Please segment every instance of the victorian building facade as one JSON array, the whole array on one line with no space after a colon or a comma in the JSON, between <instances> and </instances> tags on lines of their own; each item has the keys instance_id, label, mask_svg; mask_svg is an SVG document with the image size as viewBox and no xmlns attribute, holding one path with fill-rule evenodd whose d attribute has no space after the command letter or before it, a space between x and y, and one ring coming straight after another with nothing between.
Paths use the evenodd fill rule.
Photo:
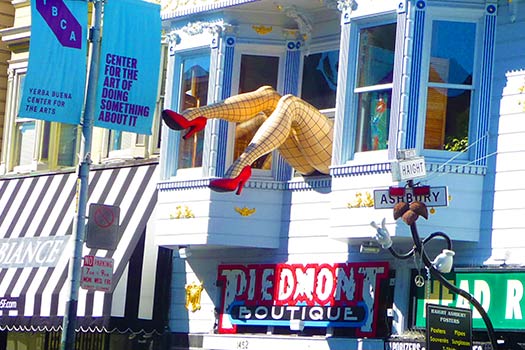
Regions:
<instances>
[{"instance_id":1,"label":"victorian building facade","mask_svg":"<svg viewBox=\"0 0 525 350\"><path fill-rule=\"evenodd\" d=\"M31 2L26 0L2 1L0 8L3 21L11 13L11 23L3 23L0 32L4 61L5 86L0 83L0 91L7 91L5 107L1 104L3 128L0 168L0 285L0 349L35 349L48 350L60 348L62 323L69 295L69 261L73 254L73 223L78 205L77 170L81 139L80 126L20 117L18 111L28 66L29 48L31 33ZM76 349L145 349L160 345L160 335L164 333L167 317L171 251L154 245L151 228L157 198L158 164L160 140L160 106L152 122L153 135L143 135L98 128L94 129L91 153L92 164L89 176L88 209L92 203L118 208L119 216L110 216L112 221L118 220L117 245L115 249L101 249L85 245L81 255L112 259L113 267L110 288L104 291L83 286L79 291L76 322L77 330ZM162 87L159 82L157 106L163 105ZM85 1L85 16L91 17L92 7ZM78 86L79 91L84 91L85 86ZM89 211L92 221L96 215Z\"/></svg>"},{"instance_id":2,"label":"victorian building facade","mask_svg":"<svg viewBox=\"0 0 525 350\"><path fill-rule=\"evenodd\" d=\"M165 2L162 11L164 29L169 42L165 108L180 112L192 107L201 107L269 85L282 95L294 94L320 111L333 125L329 174L315 172L305 176L289 165L278 147L251 165L251 177L245 172L235 178L227 169L248 149L256 146L243 124L222 120L220 114L207 116L205 129L185 138L186 131L163 130L155 242L174 251L169 329L172 333L172 348L249 349L268 347L324 349L354 348L375 349L424 346L426 325L425 304L472 308L469 304L433 280L418 253L401 260L376 243L373 222L389 231L396 252L410 252L414 245L410 226L392 216L392 207L399 201L412 201L417 195L411 187L430 192L417 198L426 202L429 218L416 221L422 238L440 231L450 238L455 253L453 273L448 278L480 300L490 317L503 348L517 348L522 329L523 245L519 235L523 228L519 195L524 190L522 156L523 75L521 30L525 8L519 1L408 0L404 1L260 1L240 0L233 1ZM487 346L488 337L482 317L473 310L473 348ZM432 261L447 245L446 240L432 239L425 243L425 252ZM230 185L229 192L217 192L216 178ZM401 176L395 171L403 161L413 166ZM417 288L415 279L425 282Z\"/></svg>"}]
</instances>

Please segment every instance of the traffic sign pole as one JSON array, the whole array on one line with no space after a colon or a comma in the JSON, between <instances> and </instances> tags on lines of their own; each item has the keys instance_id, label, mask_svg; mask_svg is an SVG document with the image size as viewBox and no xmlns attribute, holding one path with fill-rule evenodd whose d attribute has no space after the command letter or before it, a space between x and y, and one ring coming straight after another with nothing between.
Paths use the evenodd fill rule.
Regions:
<instances>
[{"instance_id":1,"label":"traffic sign pole","mask_svg":"<svg viewBox=\"0 0 525 350\"><path fill-rule=\"evenodd\" d=\"M75 346L75 333L77 316L78 298L80 283L82 251L84 240L84 232L86 217L86 210L88 197L89 175L91 160L91 148L93 127L96 103L96 95L99 67L100 37L100 33L102 13L102 0L90 0L94 5L94 17L93 26L90 31L91 51L90 63L85 107L82 128L82 135L79 167L77 176L77 202L76 215L74 219L72 236L74 240L74 248L73 255L69 263L69 272L68 276L70 284L70 293L66 304L66 308L63 320L62 336L60 350L73 350Z\"/></svg>"}]
</instances>

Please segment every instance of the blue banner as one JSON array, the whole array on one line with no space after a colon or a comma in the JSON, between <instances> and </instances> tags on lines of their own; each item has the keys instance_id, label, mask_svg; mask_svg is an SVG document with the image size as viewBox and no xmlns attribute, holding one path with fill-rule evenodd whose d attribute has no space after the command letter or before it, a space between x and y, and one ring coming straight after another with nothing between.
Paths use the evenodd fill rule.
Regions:
<instances>
[{"instance_id":1,"label":"blue banner","mask_svg":"<svg viewBox=\"0 0 525 350\"><path fill-rule=\"evenodd\" d=\"M86 79L87 51L86 31L87 25L87 0L33 0L31 4L32 23L28 69L24 84L19 114L22 117L74 124L79 124L84 101Z\"/></svg>"},{"instance_id":2,"label":"blue banner","mask_svg":"<svg viewBox=\"0 0 525 350\"><path fill-rule=\"evenodd\" d=\"M99 71L97 97L97 109L94 125L100 127L143 134L151 134L151 128L155 109L160 62L161 28L160 5L138 0L107 0L104 9L104 26Z\"/></svg>"}]
</instances>

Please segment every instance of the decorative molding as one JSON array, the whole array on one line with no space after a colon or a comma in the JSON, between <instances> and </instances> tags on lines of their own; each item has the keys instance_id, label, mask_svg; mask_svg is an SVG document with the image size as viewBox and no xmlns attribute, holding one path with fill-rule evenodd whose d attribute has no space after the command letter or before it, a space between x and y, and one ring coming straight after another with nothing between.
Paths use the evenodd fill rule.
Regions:
<instances>
[{"instance_id":1,"label":"decorative molding","mask_svg":"<svg viewBox=\"0 0 525 350\"><path fill-rule=\"evenodd\" d=\"M190 22L184 26L176 30L176 32L180 32L179 31L191 36L202 34L207 32L213 35L223 34L235 34L237 31L237 27L231 24L224 22L215 22L193 21L195 22Z\"/></svg>"},{"instance_id":2,"label":"decorative molding","mask_svg":"<svg viewBox=\"0 0 525 350\"><path fill-rule=\"evenodd\" d=\"M348 165L333 167L331 169L331 175L334 177L357 176L365 175L391 173L391 164L389 163L366 164L360 165Z\"/></svg>"},{"instance_id":3,"label":"decorative molding","mask_svg":"<svg viewBox=\"0 0 525 350\"><path fill-rule=\"evenodd\" d=\"M322 176L309 178L309 177L296 178L292 180L287 183L286 189L292 191L301 191L321 189L331 189L332 179L330 176L326 175L327 176Z\"/></svg>"},{"instance_id":4,"label":"decorative molding","mask_svg":"<svg viewBox=\"0 0 525 350\"><path fill-rule=\"evenodd\" d=\"M426 162L427 177L431 172L436 173L451 173L456 174L479 175L486 175L487 171L487 167L485 166L466 164L448 164L446 165L438 163L432 163Z\"/></svg>"},{"instance_id":5,"label":"decorative molding","mask_svg":"<svg viewBox=\"0 0 525 350\"><path fill-rule=\"evenodd\" d=\"M245 206L246 207L241 208L237 207L234 207L234 210L242 216L246 217L249 216L253 215L256 211L256 208L251 208L251 209Z\"/></svg>"},{"instance_id":6,"label":"decorative molding","mask_svg":"<svg viewBox=\"0 0 525 350\"><path fill-rule=\"evenodd\" d=\"M191 218L195 218L195 216L192 211L188 206L182 206L180 205L176 207L176 213L175 215L171 214L169 215L170 217L170 219L180 219Z\"/></svg>"},{"instance_id":7,"label":"decorative molding","mask_svg":"<svg viewBox=\"0 0 525 350\"><path fill-rule=\"evenodd\" d=\"M355 197L352 202L347 203L347 207L350 208L361 208L374 207L374 200L373 196L370 192L366 191L363 196L363 192L357 192L355 193Z\"/></svg>"},{"instance_id":8,"label":"decorative molding","mask_svg":"<svg viewBox=\"0 0 525 350\"><path fill-rule=\"evenodd\" d=\"M161 18L165 20L189 15L202 12L215 10L234 6L247 3L255 2L260 0L187 0L183 1L179 0L162 0L161 14Z\"/></svg>"},{"instance_id":9,"label":"decorative molding","mask_svg":"<svg viewBox=\"0 0 525 350\"><path fill-rule=\"evenodd\" d=\"M349 12L351 13L352 11L357 9L358 5L357 1L353 0L337 0L337 9L342 12Z\"/></svg>"},{"instance_id":10,"label":"decorative molding","mask_svg":"<svg viewBox=\"0 0 525 350\"><path fill-rule=\"evenodd\" d=\"M256 33L260 35L264 35L268 34L273 31L273 27L271 26L257 25L253 25L252 28Z\"/></svg>"},{"instance_id":11,"label":"decorative molding","mask_svg":"<svg viewBox=\"0 0 525 350\"><path fill-rule=\"evenodd\" d=\"M311 36L313 26L313 22L309 16L305 12L300 10L294 5L285 6L283 5L277 4L278 10L283 11L286 16L293 19L297 23L299 31L304 40L308 40Z\"/></svg>"},{"instance_id":12,"label":"decorative molding","mask_svg":"<svg viewBox=\"0 0 525 350\"><path fill-rule=\"evenodd\" d=\"M194 312L201 309L201 295L203 290L203 286L202 282L196 283L195 281L190 284L186 284L185 289L186 293L185 294L186 297L185 304L186 307L189 311Z\"/></svg>"}]
</instances>

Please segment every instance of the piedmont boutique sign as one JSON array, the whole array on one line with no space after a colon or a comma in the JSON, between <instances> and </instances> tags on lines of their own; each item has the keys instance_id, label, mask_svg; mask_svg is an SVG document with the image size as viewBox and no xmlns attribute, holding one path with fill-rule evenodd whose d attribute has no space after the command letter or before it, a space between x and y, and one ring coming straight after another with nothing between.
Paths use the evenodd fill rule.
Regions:
<instances>
[{"instance_id":1,"label":"piedmont boutique sign","mask_svg":"<svg viewBox=\"0 0 525 350\"><path fill-rule=\"evenodd\" d=\"M346 327L355 328L358 336L376 336L380 285L388 276L388 264L384 262L373 262L371 263L299 264L248 265L220 265L218 273L219 284L222 289L222 301L219 322L219 333L237 333L237 326L284 326L289 327L292 322L300 323L306 327ZM382 296L389 294L383 291Z\"/></svg>"},{"instance_id":2,"label":"piedmont boutique sign","mask_svg":"<svg viewBox=\"0 0 525 350\"><path fill-rule=\"evenodd\" d=\"M491 270L487 271L465 271L448 274L445 276L457 286L471 294L480 302L490 318L495 329L525 330L525 271ZM426 318L425 311L425 303L439 304L439 305L472 309L472 321L474 329L484 329L485 325L480 315L470 304L467 300L452 293L437 281L431 280L429 297L425 298L427 294L427 287L417 289L416 327L425 327Z\"/></svg>"}]
</instances>

